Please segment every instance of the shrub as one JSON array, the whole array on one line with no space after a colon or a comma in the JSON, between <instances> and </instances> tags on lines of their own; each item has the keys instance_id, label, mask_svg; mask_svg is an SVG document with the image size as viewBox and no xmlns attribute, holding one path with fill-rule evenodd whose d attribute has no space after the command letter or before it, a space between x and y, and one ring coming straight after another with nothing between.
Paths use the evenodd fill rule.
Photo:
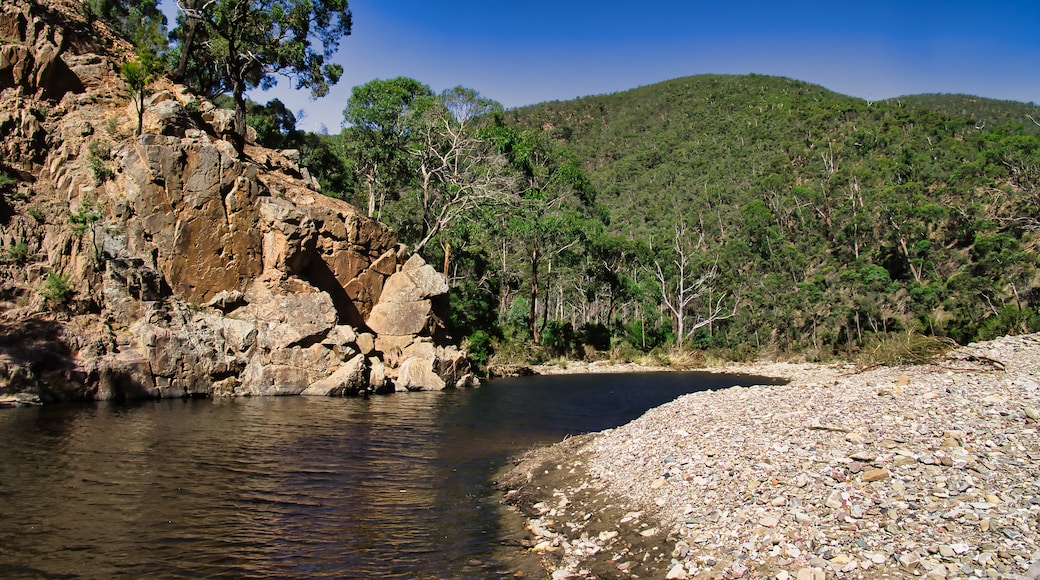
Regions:
<instances>
[{"instance_id":1,"label":"shrub","mask_svg":"<svg viewBox=\"0 0 1040 580\"><path fill-rule=\"evenodd\" d=\"M1021 309L1014 305L1002 307L997 316L985 319L980 326L977 336L977 340L990 340L1004 335L1037 332L1040 328L1040 310L1029 308Z\"/></svg>"},{"instance_id":2,"label":"shrub","mask_svg":"<svg viewBox=\"0 0 1040 580\"><path fill-rule=\"evenodd\" d=\"M28 244L23 240L17 242L14 246L10 247L7 252L10 261L16 264L23 264L28 260L29 256Z\"/></svg>"},{"instance_id":3,"label":"shrub","mask_svg":"<svg viewBox=\"0 0 1040 580\"><path fill-rule=\"evenodd\" d=\"M482 330L477 330L468 337L467 342L466 350L469 356L470 360L480 367L485 366L490 358L494 351L491 336L486 332Z\"/></svg>"},{"instance_id":4,"label":"shrub","mask_svg":"<svg viewBox=\"0 0 1040 580\"><path fill-rule=\"evenodd\" d=\"M101 219L101 214L94 203L89 201L85 201L80 205L75 213L69 213L69 219L72 225L72 229L77 238L81 238L90 229L92 229L94 223Z\"/></svg>"},{"instance_id":5,"label":"shrub","mask_svg":"<svg viewBox=\"0 0 1040 580\"><path fill-rule=\"evenodd\" d=\"M923 335L912 331L904 334L888 334L877 337L877 342L870 348L866 348L859 361L861 365L870 367L875 366L894 366L908 364L924 364L933 362L958 345L952 339Z\"/></svg>"},{"instance_id":6,"label":"shrub","mask_svg":"<svg viewBox=\"0 0 1040 580\"><path fill-rule=\"evenodd\" d=\"M41 294L46 302L56 305L64 304L69 298L71 293L71 281L69 275L55 272L49 273L46 281L41 291Z\"/></svg>"},{"instance_id":7,"label":"shrub","mask_svg":"<svg viewBox=\"0 0 1040 580\"><path fill-rule=\"evenodd\" d=\"M610 331L606 325L595 322L589 322L582 326L580 331L581 335L581 339L584 344L592 347L596 350L606 350L610 348L611 337Z\"/></svg>"},{"instance_id":8,"label":"shrub","mask_svg":"<svg viewBox=\"0 0 1040 580\"><path fill-rule=\"evenodd\" d=\"M577 337L572 326L569 321L555 320L549 320L542 333L541 342L553 355L560 356L565 356L570 353L575 349Z\"/></svg>"},{"instance_id":9,"label":"shrub","mask_svg":"<svg viewBox=\"0 0 1040 580\"><path fill-rule=\"evenodd\" d=\"M12 189L17 184L17 180L6 173L0 172L0 192L6 192Z\"/></svg>"},{"instance_id":10,"label":"shrub","mask_svg":"<svg viewBox=\"0 0 1040 580\"><path fill-rule=\"evenodd\" d=\"M40 208L36 207L31 207L26 210L26 213L36 221L36 222L41 224L45 222L45 216L43 212Z\"/></svg>"},{"instance_id":11,"label":"shrub","mask_svg":"<svg viewBox=\"0 0 1040 580\"><path fill-rule=\"evenodd\" d=\"M113 178L115 174L109 166L109 162L111 159L111 152L109 146L97 140L90 142L88 150L88 163L94 174L96 182L99 185Z\"/></svg>"}]
</instances>

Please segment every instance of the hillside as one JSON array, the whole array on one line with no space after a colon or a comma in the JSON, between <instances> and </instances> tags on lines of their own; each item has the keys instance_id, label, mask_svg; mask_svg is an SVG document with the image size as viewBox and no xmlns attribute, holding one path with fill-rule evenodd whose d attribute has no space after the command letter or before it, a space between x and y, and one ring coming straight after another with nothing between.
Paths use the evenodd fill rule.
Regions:
<instances>
[{"instance_id":1,"label":"hillside","mask_svg":"<svg viewBox=\"0 0 1040 580\"><path fill-rule=\"evenodd\" d=\"M920 94L904 96L889 100L889 102L900 103L906 106L932 110L949 116L966 118L975 121L976 126L982 128L991 128L1008 123L1021 125L1026 133L1034 135L1040 133L1040 127L1033 120L1040 121L1040 106L1030 103L982 98L970 95L956 94Z\"/></svg>"},{"instance_id":2,"label":"hillside","mask_svg":"<svg viewBox=\"0 0 1040 580\"><path fill-rule=\"evenodd\" d=\"M734 347L744 344L823 353L856 350L869 344L872 335L915 330L964 341L1033 329L1040 324L1035 231L1040 224L1036 186L1040 181L1040 147L1031 129L998 124L1001 118L1019 118L1028 105L1001 108L986 100L906 98L870 103L785 77L708 75L677 79L620 93L537 105L507 112L508 120L521 128L542 128L577 153L611 216L610 232L658 247L671 245L675 225L681 221L705 236L697 250L703 261L720 265L717 292L740 296L738 314L701 343Z\"/></svg>"}]
</instances>

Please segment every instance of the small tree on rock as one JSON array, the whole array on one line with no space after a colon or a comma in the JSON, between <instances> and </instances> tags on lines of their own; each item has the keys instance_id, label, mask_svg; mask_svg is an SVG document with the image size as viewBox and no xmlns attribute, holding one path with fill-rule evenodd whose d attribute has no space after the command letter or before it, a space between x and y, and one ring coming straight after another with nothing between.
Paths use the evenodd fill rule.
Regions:
<instances>
[{"instance_id":1,"label":"small tree on rock","mask_svg":"<svg viewBox=\"0 0 1040 580\"><path fill-rule=\"evenodd\" d=\"M153 53L145 52L138 55L135 59L124 62L121 67L120 72L123 79L127 84L130 95L137 111L137 125L136 134L141 135L143 128L144 101L149 92L149 87L153 80L156 72L160 67L159 62Z\"/></svg>"},{"instance_id":2,"label":"small tree on rock","mask_svg":"<svg viewBox=\"0 0 1040 580\"><path fill-rule=\"evenodd\" d=\"M296 89L307 88L314 97L324 96L343 74L342 66L325 62L338 50L339 41L351 33L352 17L347 0L213 0L202 3L180 0L177 7L188 18L182 19L181 26L191 26L191 44L180 48L188 52L187 58L206 64L220 75L212 79L232 94L235 106L234 129L237 149L241 152L244 147L247 107L245 91L257 87L267 90L276 84L276 75L283 75L293 80ZM189 32L177 30L174 37L187 39ZM314 50L315 42L321 46L320 50Z\"/></svg>"}]
</instances>

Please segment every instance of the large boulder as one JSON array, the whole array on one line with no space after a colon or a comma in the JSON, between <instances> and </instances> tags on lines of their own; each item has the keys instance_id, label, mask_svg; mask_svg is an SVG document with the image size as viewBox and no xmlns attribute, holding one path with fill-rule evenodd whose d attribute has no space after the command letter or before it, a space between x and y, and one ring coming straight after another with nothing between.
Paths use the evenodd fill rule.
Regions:
<instances>
[{"instance_id":1,"label":"large boulder","mask_svg":"<svg viewBox=\"0 0 1040 580\"><path fill-rule=\"evenodd\" d=\"M262 271L263 232L256 224L261 223L258 198L261 192L256 176L256 168L238 160L233 149L221 145L154 135L142 135L131 152L120 151L116 157L123 159L125 182L124 194L133 217L126 222L129 249L136 253L154 254L155 264L178 296L197 303L207 302L222 291L243 291Z\"/></svg>"},{"instance_id":2,"label":"large boulder","mask_svg":"<svg viewBox=\"0 0 1040 580\"><path fill-rule=\"evenodd\" d=\"M398 391L443 390L448 384L434 372L434 361L423 358L413 357L404 361L399 370L396 383Z\"/></svg>"},{"instance_id":3,"label":"large boulder","mask_svg":"<svg viewBox=\"0 0 1040 580\"><path fill-rule=\"evenodd\" d=\"M367 367L364 355L359 354L337 369L334 373L327 377L310 384L301 394L311 396L334 396L355 395L368 390L369 386L369 381L366 375Z\"/></svg>"},{"instance_id":4,"label":"large boulder","mask_svg":"<svg viewBox=\"0 0 1040 580\"><path fill-rule=\"evenodd\" d=\"M381 296L365 323L378 335L394 335L399 336L424 334L432 335L441 324L433 312L432 299L448 293L448 284L445 276L423 261L421 257L415 255L406 262L401 270L388 278L383 288Z\"/></svg>"}]
</instances>

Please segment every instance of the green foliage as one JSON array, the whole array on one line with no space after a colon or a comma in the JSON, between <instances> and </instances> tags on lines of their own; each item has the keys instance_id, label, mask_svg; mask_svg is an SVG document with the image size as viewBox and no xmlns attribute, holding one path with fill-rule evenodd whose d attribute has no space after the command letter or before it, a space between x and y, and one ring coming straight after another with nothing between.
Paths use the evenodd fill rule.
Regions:
<instances>
[{"instance_id":1,"label":"green foliage","mask_svg":"<svg viewBox=\"0 0 1040 580\"><path fill-rule=\"evenodd\" d=\"M100 20L109 23L113 30L124 35L139 49L144 49L157 54L166 48L166 19L161 11L157 0L128 1L124 0L83 0L81 8L88 21Z\"/></svg>"},{"instance_id":2,"label":"green foliage","mask_svg":"<svg viewBox=\"0 0 1040 580\"><path fill-rule=\"evenodd\" d=\"M10 247L9 246L7 253L8 261L20 265L25 264L30 256L27 242L20 240Z\"/></svg>"},{"instance_id":3,"label":"green foliage","mask_svg":"<svg viewBox=\"0 0 1040 580\"><path fill-rule=\"evenodd\" d=\"M26 211L27 214L34 219L37 223L41 224L45 223L45 216L43 212L40 208L36 207L29 207Z\"/></svg>"},{"instance_id":4,"label":"green foliage","mask_svg":"<svg viewBox=\"0 0 1040 580\"><path fill-rule=\"evenodd\" d=\"M73 232L81 241L85 233L90 232L90 241L93 257L96 261L100 261L101 255L101 250L98 245L97 240L97 233L95 225L102 217L100 210L93 202L85 201L78 207L76 213L69 213L69 220Z\"/></svg>"},{"instance_id":5,"label":"green foliage","mask_svg":"<svg viewBox=\"0 0 1040 580\"><path fill-rule=\"evenodd\" d=\"M367 212L370 217L379 216L388 196L393 199L400 190L415 180L413 158L408 153L411 136L410 125L416 114L416 106L423 106L434 94L429 87L411 78L399 77L388 80L375 80L354 87L343 114L348 127L344 130L342 151L355 171L357 179L367 194Z\"/></svg>"},{"instance_id":6,"label":"green foliage","mask_svg":"<svg viewBox=\"0 0 1040 580\"><path fill-rule=\"evenodd\" d=\"M574 352L578 344L578 337L573 327L570 322L561 320L550 320L542 331L541 336L541 344L554 356L567 356Z\"/></svg>"},{"instance_id":7,"label":"green foliage","mask_svg":"<svg viewBox=\"0 0 1040 580\"><path fill-rule=\"evenodd\" d=\"M4 172L0 172L0 193L6 193L13 190L18 181L13 177Z\"/></svg>"},{"instance_id":8,"label":"green foliage","mask_svg":"<svg viewBox=\"0 0 1040 580\"><path fill-rule=\"evenodd\" d=\"M271 99L265 106L249 101L247 108L247 124L257 132L257 143L265 147L276 149L294 148L299 137L296 128L297 118L279 99Z\"/></svg>"},{"instance_id":9,"label":"green foliage","mask_svg":"<svg viewBox=\"0 0 1040 580\"><path fill-rule=\"evenodd\" d=\"M63 305L71 298L71 279L69 275L57 272L50 272L40 292L45 301L53 306L58 306Z\"/></svg>"},{"instance_id":10,"label":"green foliage","mask_svg":"<svg viewBox=\"0 0 1040 580\"><path fill-rule=\"evenodd\" d=\"M910 107L938 112L951 117L968 119L981 129L990 128L1011 124L1020 125L1026 133L1033 135L1040 134L1040 128L1032 119L1040 120L1040 107L1033 103L1024 103L1013 101L998 100L960 94L920 94L900 97L891 100Z\"/></svg>"},{"instance_id":11,"label":"green foliage","mask_svg":"<svg viewBox=\"0 0 1040 580\"><path fill-rule=\"evenodd\" d=\"M1034 110L980 100L956 110L908 98L870 103L790 79L752 76L696 76L615 94L538 105L506 112L469 89L456 88L438 95L411 78L376 81L355 89L344 115L350 126L339 136L307 135L298 140L302 161L329 194L365 204L432 263L447 263L452 282L453 334L495 341L495 360L532 359L609 349L623 354L654 352L659 359L682 365L702 364L704 356L685 353L677 345L742 359L794 352L818 359L866 352L870 361L887 364L925 360L949 339L965 341L1036 328L1040 286L1037 232L1040 228L1040 136L1020 119ZM487 202L470 205L446 225L437 222L456 195L479 183L489 184ZM466 170L437 174L455 151L479 160ZM682 327L668 306L685 278L686 285ZM450 145L465 139L468 149Z\"/></svg>"},{"instance_id":12,"label":"green foliage","mask_svg":"<svg viewBox=\"0 0 1040 580\"><path fill-rule=\"evenodd\" d=\"M80 238L89 230L92 228L95 223L101 219L101 213L95 204L89 201L85 201L77 208L76 213L69 213L69 220L72 225L72 229L75 235Z\"/></svg>"},{"instance_id":13,"label":"green foliage","mask_svg":"<svg viewBox=\"0 0 1040 580\"><path fill-rule=\"evenodd\" d=\"M136 57L132 60L128 60L121 65L120 72L122 78L127 85L129 94L135 105L137 112L138 120L136 134L141 135L143 126L144 101L149 93L149 87L156 75L161 69L161 63L156 53L148 48L139 48Z\"/></svg>"},{"instance_id":14,"label":"green foliage","mask_svg":"<svg viewBox=\"0 0 1040 580\"><path fill-rule=\"evenodd\" d=\"M90 142L88 149L88 164L92 171L95 178L96 183L100 185L114 177L114 173L109 164L111 157L110 145L101 141L95 140Z\"/></svg>"},{"instance_id":15,"label":"green foliage","mask_svg":"<svg viewBox=\"0 0 1040 580\"><path fill-rule=\"evenodd\" d=\"M326 62L338 49L340 40L351 33L352 17L347 0L327 0L320 2L305 0L218 0L203 3L196 0L187 0L179 5L181 12L173 36L177 44L170 61L176 56L178 62L174 75L207 96L230 92L235 104L235 126L240 152L247 121L246 91L256 88L265 90L275 85L278 75L290 77L296 88L308 88L314 97L324 96L343 74L342 66Z\"/></svg>"},{"instance_id":16,"label":"green foliage","mask_svg":"<svg viewBox=\"0 0 1040 580\"><path fill-rule=\"evenodd\" d=\"M873 337L915 329L936 336L975 341L991 328L1029 328L1017 313L1034 312L1040 299L1036 242L1029 233L1040 228L1040 143L1035 106L974 99L901 99L870 103L801 82L776 77L707 75L674 80L620 93L537 105L506 112L507 125L517 132L547 130L557 143L573 150L610 219L604 220L606 237L647 243L671 280L678 275L663 251L681 219L705 235L692 264L718 261L714 299L705 294L693 306L701 312L721 294L740 298L735 317L697 331L695 345L746 353L745 347L775 352L815 352L820 358L869 348ZM592 308L599 322L617 316L614 338L653 346L670 333L646 315L660 308L661 298L640 273L654 257L633 255L620 270L611 264L609 247L601 250L583 249L589 266L582 296L575 291L564 301ZM520 163L532 158L529 147L503 151Z\"/></svg>"},{"instance_id":17,"label":"green foliage","mask_svg":"<svg viewBox=\"0 0 1040 580\"><path fill-rule=\"evenodd\" d=\"M476 330L466 339L465 346L467 354L472 362L481 367L487 364L494 352L492 337L488 333L483 330Z\"/></svg>"},{"instance_id":18,"label":"green foliage","mask_svg":"<svg viewBox=\"0 0 1040 580\"><path fill-rule=\"evenodd\" d=\"M346 200L357 205L362 204L361 200L355 198L354 193L357 189L357 179L352 160L348 158L342 137L308 133L301 136L297 146L300 152L300 165L308 169L309 173L318 180L323 193L332 197Z\"/></svg>"},{"instance_id":19,"label":"green foliage","mask_svg":"<svg viewBox=\"0 0 1040 580\"><path fill-rule=\"evenodd\" d=\"M1035 308L1023 309L1013 305L1002 307L997 315L985 319L981 324L977 334L978 340L991 340L1009 334L1019 334L1040 332L1040 310Z\"/></svg>"}]
</instances>

